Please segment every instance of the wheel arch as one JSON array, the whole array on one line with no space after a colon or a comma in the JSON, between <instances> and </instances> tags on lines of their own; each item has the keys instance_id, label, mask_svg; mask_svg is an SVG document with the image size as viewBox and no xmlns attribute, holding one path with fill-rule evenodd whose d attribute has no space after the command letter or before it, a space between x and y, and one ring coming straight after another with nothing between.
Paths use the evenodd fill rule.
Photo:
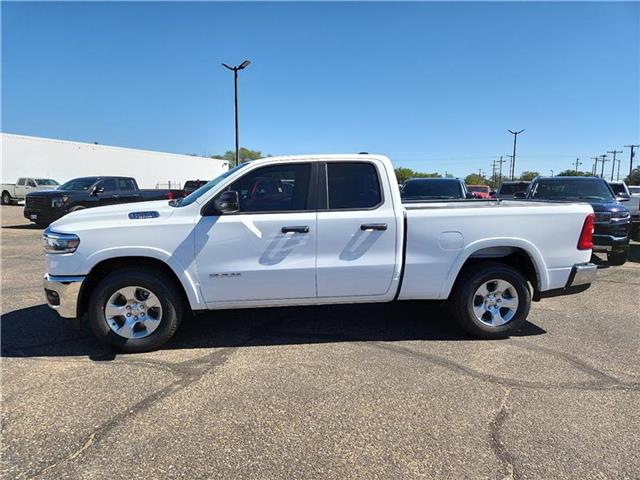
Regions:
<instances>
[{"instance_id":1,"label":"wheel arch","mask_svg":"<svg viewBox=\"0 0 640 480\"><path fill-rule=\"evenodd\" d=\"M465 270L481 262L499 262L511 266L523 274L532 285L534 290L534 300L537 296L536 293L546 290L549 282L546 265L542 256L538 249L528 241L519 239L493 239L470 244L458 257L451 268L441 293L441 298L448 298L454 286Z\"/></svg>"},{"instance_id":2,"label":"wheel arch","mask_svg":"<svg viewBox=\"0 0 640 480\"><path fill-rule=\"evenodd\" d=\"M127 255L113 257L104 259L96 263L91 269L85 278L79 293L77 309L77 318L81 318L88 311L88 305L91 295L99 281L107 275L116 270L134 265L138 267L159 272L166 275L174 284L184 301L186 307L193 309L197 309L201 304L201 300L195 285L191 280L186 272L178 274L170 264L156 257L145 255Z\"/></svg>"}]
</instances>

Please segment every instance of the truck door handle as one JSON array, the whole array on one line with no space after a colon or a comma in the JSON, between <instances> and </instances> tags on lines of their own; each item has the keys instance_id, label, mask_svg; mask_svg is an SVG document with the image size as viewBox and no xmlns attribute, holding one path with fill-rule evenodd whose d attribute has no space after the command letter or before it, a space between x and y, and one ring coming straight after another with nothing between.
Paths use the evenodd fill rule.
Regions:
<instances>
[{"instance_id":1,"label":"truck door handle","mask_svg":"<svg viewBox=\"0 0 640 480\"><path fill-rule=\"evenodd\" d=\"M371 224L362 224L360 228L364 231L370 231L368 230L375 231L383 231L387 230L387 224L385 223L373 223Z\"/></svg>"},{"instance_id":2,"label":"truck door handle","mask_svg":"<svg viewBox=\"0 0 640 480\"><path fill-rule=\"evenodd\" d=\"M284 226L280 229L282 233L291 233L289 232L298 233L308 233L309 231L309 227L307 226Z\"/></svg>"}]
</instances>

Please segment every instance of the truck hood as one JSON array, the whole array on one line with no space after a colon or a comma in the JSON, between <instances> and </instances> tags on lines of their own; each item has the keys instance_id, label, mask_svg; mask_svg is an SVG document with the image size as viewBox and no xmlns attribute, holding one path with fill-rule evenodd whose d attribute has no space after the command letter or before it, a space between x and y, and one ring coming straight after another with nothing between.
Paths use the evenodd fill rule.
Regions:
<instances>
[{"instance_id":1,"label":"truck hood","mask_svg":"<svg viewBox=\"0 0 640 480\"><path fill-rule=\"evenodd\" d=\"M589 202L595 212L612 212L623 211L627 210L625 206L617 202Z\"/></svg>"},{"instance_id":2,"label":"truck hood","mask_svg":"<svg viewBox=\"0 0 640 480\"><path fill-rule=\"evenodd\" d=\"M175 212L175 207L171 207L168 200L156 200L158 201L141 202L91 208L69 213L63 217L51 224L49 228L54 231L61 233L71 233L92 228L106 228L111 224L114 226L121 226L129 222L143 222L158 223L170 216ZM157 216L150 218L130 219L129 214L138 212L152 212L157 213Z\"/></svg>"},{"instance_id":3,"label":"truck hood","mask_svg":"<svg viewBox=\"0 0 640 480\"><path fill-rule=\"evenodd\" d=\"M46 198L55 197L59 197L66 194L74 194L81 193L88 194L88 191L69 191L56 189L55 187L47 187L43 186L38 188L43 188L43 190L35 191L27 194L27 197L48 197Z\"/></svg>"}]
</instances>

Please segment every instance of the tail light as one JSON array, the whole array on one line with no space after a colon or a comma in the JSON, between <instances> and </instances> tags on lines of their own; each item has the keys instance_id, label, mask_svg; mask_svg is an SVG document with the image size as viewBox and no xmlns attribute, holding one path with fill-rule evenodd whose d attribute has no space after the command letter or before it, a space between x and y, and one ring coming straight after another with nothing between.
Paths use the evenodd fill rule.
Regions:
<instances>
[{"instance_id":1,"label":"tail light","mask_svg":"<svg viewBox=\"0 0 640 480\"><path fill-rule=\"evenodd\" d=\"M583 225L578 242L577 247L578 250L588 250L592 249L593 245L594 219L594 214L589 214L586 218Z\"/></svg>"}]
</instances>

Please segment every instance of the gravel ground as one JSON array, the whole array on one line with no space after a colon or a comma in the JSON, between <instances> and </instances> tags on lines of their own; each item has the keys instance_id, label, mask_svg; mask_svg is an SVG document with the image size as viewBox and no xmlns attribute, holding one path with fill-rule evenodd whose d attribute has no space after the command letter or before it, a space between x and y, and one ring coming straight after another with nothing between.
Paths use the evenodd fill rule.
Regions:
<instances>
[{"instance_id":1,"label":"gravel ground","mask_svg":"<svg viewBox=\"0 0 640 480\"><path fill-rule=\"evenodd\" d=\"M601 267L597 281L586 293L537 302L520 334L504 341L478 341L467 336L451 322L445 310L427 303L238 310L201 315L183 324L176 338L161 351L134 355L119 354L97 343L89 334L78 332L44 305L40 282L45 269L40 230L25 223L21 207L3 206L2 213L2 431L1 456L3 478L121 478L125 479L174 478L458 478L640 478L640 243L632 246L632 260L622 267Z\"/></svg>"}]
</instances>

